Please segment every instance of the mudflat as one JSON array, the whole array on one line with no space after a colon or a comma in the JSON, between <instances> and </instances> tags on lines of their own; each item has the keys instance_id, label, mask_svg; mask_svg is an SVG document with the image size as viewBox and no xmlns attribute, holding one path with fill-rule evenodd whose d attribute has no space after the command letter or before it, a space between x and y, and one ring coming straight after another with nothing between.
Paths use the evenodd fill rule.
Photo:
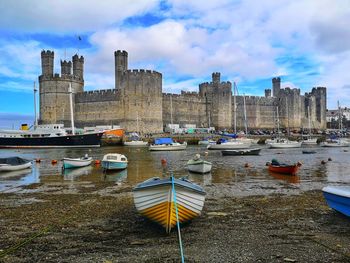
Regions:
<instances>
[{"instance_id":1,"label":"mudflat","mask_svg":"<svg viewBox=\"0 0 350 263\"><path fill-rule=\"evenodd\" d=\"M0 193L0 262L181 262L177 232L175 228L168 236L162 228L139 215L134 207L132 197L132 186L125 184L90 184L84 183L66 183L38 184L31 185L16 193ZM190 262L350 262L350 219L332 210L327 206L320 190L314 190L292 195L276 194L236 197L229 194L217 194L224 185L209 185L205 187L208 193L202 215L189 223L182 225L181 230L185 261Z\"/></svg>"}]
</instances>

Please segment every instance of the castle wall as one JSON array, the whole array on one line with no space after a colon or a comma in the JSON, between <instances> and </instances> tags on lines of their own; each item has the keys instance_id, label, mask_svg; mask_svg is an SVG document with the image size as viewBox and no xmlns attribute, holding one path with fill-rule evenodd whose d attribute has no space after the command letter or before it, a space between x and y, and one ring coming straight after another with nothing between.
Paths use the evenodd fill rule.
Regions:
<instances>
[{"instance_id":1,"label":"castle wall","mask_svg":"<svg viewBox=\"0 0 350 263\"><path fill-rule=\"evenodd\" d=\"M187 124L194 124L198 127L208 127L210 121L206 114L206 104L205 99L201 97L195 92L185 92L183 90L181 94L168 94L170 93L163 94L163 123L165 127L168 124L178 124L182 125Z\"/></svg>"}]
</instances>

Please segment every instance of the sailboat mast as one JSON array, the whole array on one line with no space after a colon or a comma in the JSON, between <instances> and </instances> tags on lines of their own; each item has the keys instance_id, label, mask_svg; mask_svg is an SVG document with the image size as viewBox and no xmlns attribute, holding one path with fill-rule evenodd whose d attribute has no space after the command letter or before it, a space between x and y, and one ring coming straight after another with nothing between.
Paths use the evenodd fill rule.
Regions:
<instances>
[{"instance_id":1,"label":"sailboat mast","mask_svg":"<svg viewBox=\"0 0 350 263\"><path fill-rule=\"evenodd\" d=\"M340 105L338 100L337 102L338 106L338 112L339 126L339 130L341 133L342 127L342 117Z\"/></svg>"},{"instance_id":2,"label":"sailboat mast","mask_svg":"<svg viewBox=\"0 0 350 263\"><path fill-rule=\"evenodd\" d=\"M287 117L287 133L289 137L290 135L289 120L289 113L288 104L288 100L286 97L286 111L287 115L286 113Z\"/></svg>"},{"instance_id":3,"label":"sailboat mast","mask_svg":"<svg viewBox=\"0 0 350 263\"><path fill-rule=\"evenodd\" d=\"M70 82L69 85L69 91L68 89L70 104L70 108L71 120L72 134L75 135L74 119L73 108L72 93L72 87Z\"/></svg>"},{"instance_id":4,"label":"sailboat mast","mask_svg":"<svg viewBox=\"0 0 350 263\"><path fill-rule=\"evenodd\" d=\"M37 90L36 87L36 83L34 80L34 116L35 114L34 118L35 117L34 124L34 128L35 130L38 125L37 113L36 98L36 94Z\"/></svg>"},{"instance_id":5,"label":"sailboat mast","mask_svg":"<svg viewBox=\"0 0 350 263\"><path fill-rule=\"evenodd\" d=\"M172 97L170 94L170 100L171 114L170 118L171 116L171 124L173 124L173 118L172 105Z\"/></svg>"},{"instance_id":6,"label":"sailboat mast","mask_svg":"<svg viewBox=\"0 0 350 263\"><path fill-rule=\"evenodd\" d=\"M234 82L234 132L236 135L237 131L236 120L237 116L237 112L236 97L236 90L237 90L236 86L236 82Z\"/></svg>"},{"instance_id":7,"label":"sailboat mast","mask_svg":"<svg viewBox=\"0 0 350 263\"><path fill-rule=\"evenodd\" d=\"M279 139L280 135L279 120L279 110L278 106L276 106L277 110L276 108L277 120L277 136Z\"/></svg>"},{"instance_id":8,"label":"sailboat mast","mask_svg":"<svg viewBox=\"0 0 350 263\"><path fill-rule=\"evenodd\" d=\"M245 94L243 94L243 98L244 110L244 117L245 131L246 137L248 134L247 121L246 106Z\"/></svg>"},{"instance_id":9,"label":"sailboat mast","mask_svg":"<svg viewBox=\"0 0 350 263\"><path fill-rule=\"evenodd\" d=\"M310 110L310 106L308 106L308 118L309 132L309 137L311 140L311 121Z\"/></svg>"}]
</instances>

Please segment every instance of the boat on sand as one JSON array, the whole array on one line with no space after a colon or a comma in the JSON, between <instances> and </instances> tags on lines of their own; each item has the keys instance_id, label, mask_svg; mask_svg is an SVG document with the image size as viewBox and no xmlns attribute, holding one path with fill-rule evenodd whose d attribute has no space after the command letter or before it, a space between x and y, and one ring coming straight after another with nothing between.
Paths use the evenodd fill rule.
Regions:
<instances>
[{"instance_id":1,"label":"boat on sand","mask_svg":"<svg viewBox=\"0 0 350 263\"><path fill-rule=\"evenodd\" d=\"M349 217L350 217L350 186L327 186L322 189L323 194L329 207Z\"/></svg>"},{"instance_id":2,"label":"boat on sand","mask_svg":"<svg viewBox=\"0 0 350 263\"><path fill-rule=\"evenodd\" d=\"M31 168L32 164L32 161L28 160L18 157L9 157L7 158L0 158L0 172L4 172L21 170L29 168Z\"/></svg>"},{"instance_id":3,"label":"boat on sand","mask_svg":"<svg viewBox=\"0 0 350 263\"><path fill-rule=\"evenodd\" d=\"M83 157L79 158L63 158L63 168L66 169L78 168L87 166L91 164L93 160L91 156L90 158L87 154Z\"/></svg>"},{"instance_id":4,"label":"boat on sand","mask_svg":"<svg viewBox=\"0 0 350 263\"><path fill-rule=\"evenodd\" d=\"M200 154L196 154L194 158L189 160L187 163L188 170L191 172L200 173L206 173L210 172L212 167L212 163L204 160L202 159L201 158Z\"/></svg>"},{"instance_id":5,"label":"boat on sand","mask_svg":"<svg viewBox=\"0 0 350 263\"><path fill-rule=\"evenodd\" d=\"M292 175L296 175L298 171L301 164L300 162L290 165L291 164L286 164L278 162L276 159L273 159L271 163L267 163L268 169L271 172L286 174Z\"/></svg>"}]
</instances>

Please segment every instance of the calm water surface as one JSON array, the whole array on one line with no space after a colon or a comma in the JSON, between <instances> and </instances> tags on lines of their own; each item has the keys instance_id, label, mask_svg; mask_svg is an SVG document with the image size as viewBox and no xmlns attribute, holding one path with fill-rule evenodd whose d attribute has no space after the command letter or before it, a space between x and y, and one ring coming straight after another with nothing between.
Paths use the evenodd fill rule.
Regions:
<instances>
[{"instance_id":1,"label":"calm water surface","mask_svg":"<svg viewBox=\"0 0 350 263\"><path fill-rule=\"evenodd\" d=\"M161 152L150 152L147 147L139 148L116 146L87 149L6 149L0 150L0 158L4 157L17 156L33 160L38 158L42 160L40 164L35 162L32 169L4 173L0 173L0 192L11 192L19 190L23 186L35 183L64 182L68 180L72 182L109 182L113 183L118 182L133 185L155 176L166 176L172 173L177 177L187 176L191 180L203 185L221 184L233 184L237 183L249 186L262 187L267 184L287 184L306 190L313 189L328 184L350 184L350 148L335 148L313 147L317 154L302 154L302 149L269 149L263 146L259 156L222 156L221 151L208 151L204 146L189 146L185 151ZM85 155L87 153L96 160L101 160L105 153L121 153L127 156L129 163L127 169L119 172L109 172L105 174L100 166L92 165L87 167L62 171L62 158L67 157L77 158ZM268 173L265 163L275 158L282 162L293 163L299 161L303 163L297 177ZM205 159L213 163L212 173L202 175L190 173L186 170L186 162L199 152L203 157L205 152L209 152ZM167 165L163 166L160 159L167 159ZM55 166L50 163L52 159L59 160ZM328 161L321 165L322 160ZM247 169L244 164L250 164Z\"/></svg>"}]
</instances>

